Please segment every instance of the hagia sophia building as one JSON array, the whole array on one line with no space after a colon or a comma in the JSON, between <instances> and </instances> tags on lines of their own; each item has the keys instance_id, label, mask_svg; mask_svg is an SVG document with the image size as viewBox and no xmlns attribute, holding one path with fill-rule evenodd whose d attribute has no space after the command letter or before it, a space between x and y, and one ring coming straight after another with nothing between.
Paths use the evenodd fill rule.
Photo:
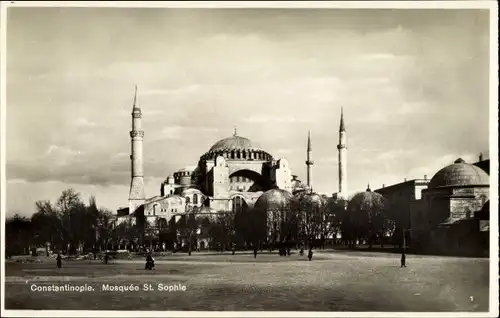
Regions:
<instances>
[{"instance_id":1,"label":"hagia sophia building","mask_svg":"<svg viewBox=\"0 0 500 318\"><path fill-rule=\"evenodd\" d=\"M293 174L287 158L274 158L271 154L249 139L238 135L236 129L232 136L219 140L206 152L200 156L197 165L184 167L166 178L160 185L159 195L147 198L144 189L143 157L142 148L144 133L141 127L142 113L137 101L137 88L136 90L132 109L131 152L131 181L128 207L117 210L118 223L134 215L138 210L142 211L149 222L153 223L158 218L169 220L174 216L180 217L197 206L197 213L206 214L215 214L226 211L232 211L239 206L253 207L259 198L279 201L290 194L303 191L312 192L312 167L314 163L312 156L311 135L308 135L306 164L307 168L307 181L305 185ZM346 167L347 159L346 132L342 111L341 113L338 150L339 158L339 197L347 197L347 180Z\"/></svg>"},{"instance_id":2,"label":"hagia sophia building","mask_svg":"<svg viewBox=\"0 0 500 318\"><path fill-rule=\"evenodd\" d=\"M197 165L185 167L168 176L160 186L160 194L146 199L144 188L143 158L142 147L144 133L141 129L142 112L137 103L137 88L132 109L131 152L131 181L128 207L117 210L117 224L143 214L152 225L159 220L178 221L186 212L214 216L222 212L234 211L240 207L265 206L270 216L269 207L277 209L293 198L307 194L311 200L321 200L319 195L313 192L313 164L311 138L309 133L308 138L305 163L307 168L306 185L296 178L286 158L276 158L252 141L237 134L236 129L232 136L218 141L206 152L200 156ZM395 235L403 235L419 250L437 250L441 253L487 250L489 233L489 159L484 161L481 154L478 162L470 164L460 159L441 169L431 178L409 180L372 191L368 189L348 198L347 177L347 134L341 109L338 146L338 192L333 194L333 199L349 199L350 206L355 206L358 200L368 200L375 195L384 197L396 223Z\"/></svg>"}]
</instances>

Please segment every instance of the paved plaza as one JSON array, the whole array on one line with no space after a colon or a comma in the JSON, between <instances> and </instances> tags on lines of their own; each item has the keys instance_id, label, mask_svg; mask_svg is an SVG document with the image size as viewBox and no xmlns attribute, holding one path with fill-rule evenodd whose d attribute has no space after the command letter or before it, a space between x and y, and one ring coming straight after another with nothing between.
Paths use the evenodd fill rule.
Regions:
<instances>
[{"instance_id":1,"label":"paved plaza","mask_svg":"<svg viewBox=\"0 0 500 318\"><path fill-rule=\"evenodd\" d=\"M398 254L316 252L312 262L296 254L286 257L266 253L258 255L256 260L250 253L199 255L174 255L158 259L155 271L145 271L143 260L115 260L106 266L98 261L65 261L61 270L56 269L55 261L48 260L38 263L6 262L5 309L118 310L188 310L211 311L215 310L236 311L244 310L271 311L488 311L489 259L481 259L423 256L407 256L407 268L400 268ZM47 286L52 284L78 286L86 285L92 287L93 291L80 292L72 291L32 291L33 286ZM101 290L106 283L112 286L136 286L140 291L122 291ZM185 290L159 291L158 284L165 286L185 286ZM143 290L144 284L152 286L155 290Z\"/></svg>"}]
</instances>

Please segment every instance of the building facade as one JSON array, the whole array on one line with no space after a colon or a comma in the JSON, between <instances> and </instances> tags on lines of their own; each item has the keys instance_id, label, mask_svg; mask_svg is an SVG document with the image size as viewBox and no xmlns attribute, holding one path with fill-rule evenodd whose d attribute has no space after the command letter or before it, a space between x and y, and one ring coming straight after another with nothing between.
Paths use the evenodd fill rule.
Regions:
<instances>
[{"instance_id":1,"label":"building facade","mask_svg":"<svg viewBox=\"0 0 500 318\"><path fill-rule=\"evenodd\" d=\"M381 194L385 198L387 205L386 212L392 221L394 219L394 226L393 243L400 245L403 241L403 235L405 235L407 240L407 244L410 244L411 236L406 231L412 227L411 220L412 211L422 198L422 191L426 189L430 181L425 175L424 178L411 180L377 189L374 192Z\"/></svg>"}]
</instances>

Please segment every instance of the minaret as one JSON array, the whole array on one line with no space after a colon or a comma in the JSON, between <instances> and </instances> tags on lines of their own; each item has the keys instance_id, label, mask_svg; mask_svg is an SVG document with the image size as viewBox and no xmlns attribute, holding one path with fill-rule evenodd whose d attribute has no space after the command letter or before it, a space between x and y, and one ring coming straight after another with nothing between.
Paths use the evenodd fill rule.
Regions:
<instances>
[{"instance_id":1,"label":"minaret","mask_svg":"<svg viewBox=\"0 0 500 318\"><path fill-rule=\"evenodd\" d=\"M140 108L137 103L137 87L136 85L135 90L132 114L132 130L130 131L131 143L131 181L129 197L129 213L131 214L135 212L145 201L143 165L143 143L144 131L141 130L142 113Z\"/></svg>"},{"instance_id":2,"label":"minaret","mask_svg":"<svg viewBox=\"0 0 500 318\"><path fill-rule=\"evenodd\" d=\"M312 159L312 153L311 140L310 131L308 132L307 151L307 159L305 163L306 163L307 167L307 186L308 186L311 191L312 189L312 167L310 166L314 165L314 161Z\"/></svg>"},{"instance_id":3,"label":"minaret","mask_svg":"<svg viewBox=\"0 0 500 318\"><path fill-rule=\"evenodd\" d=\"M339 159L338 163L339 167L339 190L338 195L340 198L347 199L347 150L346 130L345 128L343 114L343 108L341 108L341 115L339 131L339 143L337 147Z\"/></svg>"}]
</instances>

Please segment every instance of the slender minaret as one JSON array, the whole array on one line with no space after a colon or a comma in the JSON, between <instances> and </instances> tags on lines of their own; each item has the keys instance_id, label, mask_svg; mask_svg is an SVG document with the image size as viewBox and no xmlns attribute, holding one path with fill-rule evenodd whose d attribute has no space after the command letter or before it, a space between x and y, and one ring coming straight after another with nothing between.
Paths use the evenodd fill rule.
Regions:
<instances>
[{"instance_id":1,"label":"slender minaret","mask_svg":"<svg viewBox=\"0 0 500 318\"><path fill-rule=\"evenodd\" d=\"M307 186L308 186L311 191L312 189L312 167L310 166L314 165L314 161L312 159L312 153L311 140L310 131L308 132L307 151L307 159L305 163L306 163L307 167Z\"/></svg>"},{"instance_id":2,"label":"slender minaret","mask_svg":"<svg viewBox=\"0 0 500 318\"><path fill-rule=\"evenodd\" d=\"M339 161L338 166L339 164L339 191L338 196L344 199L348 199L347 198L347 150L346 129L345 128L343 114L343 108L341 108L341 115L339 131L339 143L337 147L338 151Z\"/></svg>"},{"instance_id":3,"label":"slender minaret","mask_svg":"<svg viewBox=\"0 0 500 318\"><path fill-rule=\"evenodd\" d=\"M143 143L144 131L141 130L142 113L137 101L137 87L136 85L135 90L132 114L132 130L130 131L131 143L131 178L132 176L129 197L129 213L131 214L135 212L137 208L144 204L145 198L143 174Z\"/></svg>"}]
</instances>

